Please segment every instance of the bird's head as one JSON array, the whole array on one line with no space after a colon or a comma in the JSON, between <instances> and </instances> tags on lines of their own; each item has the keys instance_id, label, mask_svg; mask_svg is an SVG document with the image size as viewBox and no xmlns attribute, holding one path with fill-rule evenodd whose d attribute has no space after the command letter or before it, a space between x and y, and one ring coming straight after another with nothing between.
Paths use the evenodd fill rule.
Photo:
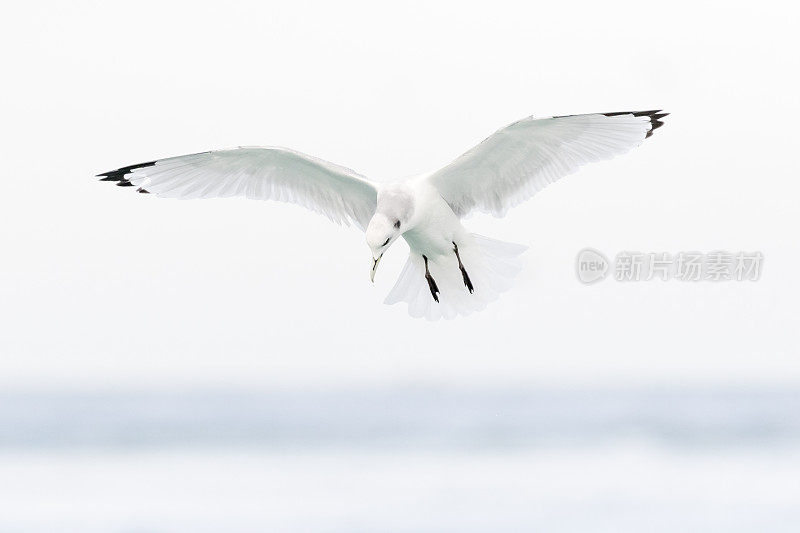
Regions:
<instances>
[{"instance_id":1,"label":"bird's head","mask_svg":"<svg viewBox=\"0 0 800 533\"><path fill-rule=\"evenodd\" d=\"M385 252L391 245L403 232L403 222L398 218L391 217L381 213L376 213L370 221L366 230L366 241L372 252L371 279L374 282L375 273L379 262Z\"/></svg>"},{"instance_id":2,"label":"bird's head","mask_svg":"<svg viewBox=\"0 0 800 533\"><path fill-rule=\"evenodd\" d=\"M366 240L372 252L370 277L373 283L378 264L386 251L398 237L411 228L413 224L414 206L413 194L403 182L384 186L379 191L377 197L377 208L366 229Z\"/></svg>"}]
</instances>

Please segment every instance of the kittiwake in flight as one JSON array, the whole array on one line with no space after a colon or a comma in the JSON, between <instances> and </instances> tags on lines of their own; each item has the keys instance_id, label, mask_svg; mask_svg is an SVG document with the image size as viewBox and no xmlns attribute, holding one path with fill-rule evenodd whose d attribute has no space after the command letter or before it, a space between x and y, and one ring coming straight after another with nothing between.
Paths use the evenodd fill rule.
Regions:
<instances>
[{"instance_id":1,"label":"kittiwake in flight","mask_svg":"<svg viewBox=\"0 0 800 533\"><path fill-rule=\"evenodd\" d=\"M667 113L655 111L601 113L524 119L504 127L444 167L432 173L394 182L378 183L347 168L281 147L242 147L174 157L127 166L98 175L103 180L161 197L190 199L240 196L253 199L293 202L320 213L339 224L353 224L364 231L371 253L370 276L373 281L381 257L398 238L403 237L411 249L406 264L384 303L406 302L410 315L434 320L465 315L480 309L510 287L521 267L520 256L526 247L472 234L462 224L462 217L479 210L500 217L554 181L577 170L582 164L608 159L634 148L661 126Z\"/></svg>"}]
</instances>

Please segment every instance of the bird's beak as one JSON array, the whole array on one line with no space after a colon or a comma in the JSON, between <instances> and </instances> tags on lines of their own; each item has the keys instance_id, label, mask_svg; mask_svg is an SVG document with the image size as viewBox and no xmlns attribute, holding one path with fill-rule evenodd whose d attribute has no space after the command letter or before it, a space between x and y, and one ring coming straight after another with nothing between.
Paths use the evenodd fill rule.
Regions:
<instances>
[{"instance_id":1,"label":"bird's beak","mask_svg":"<svg viewBox=\"0 0 800 533\"><path fill-rule=\"evenodd\" d=\"M378 265L383 255L382 253L377 259L373 258L373 262L370 275L371 282L375 283L374 282L374 279L377 268Z\"/></svg>"}]
</instances>

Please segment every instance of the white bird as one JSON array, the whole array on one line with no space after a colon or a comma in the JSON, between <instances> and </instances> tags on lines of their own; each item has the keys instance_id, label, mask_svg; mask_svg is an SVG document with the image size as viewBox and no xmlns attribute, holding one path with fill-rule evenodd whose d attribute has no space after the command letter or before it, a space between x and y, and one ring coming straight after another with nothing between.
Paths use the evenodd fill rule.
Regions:
<instances>
[{"instance_id":1,"label":"white bird","mask_svg":"<svg viewBox=\"0 0 800 533\"><path fill-rule=\"evenodd\" d=\"M506 126L440 170L414 178L387 183L375 183L349 169L289 149L274 147L244 147L155 160L100 174L101 181L113 181L157 196L188 199L241 196L254 199L294 202L318 212L341 224L353 223L365 232L371 255L371 279L388 248L402 235L410 247L409 259L384 303L407 302L410 315L434 320L465 315L483 308L509 287L520 269L520 255L526 248L470 233L460 220L473 211L485 211L497 217L585 163L612 158L635 147L664 123L660 120L668 114L655 111L586 114L537 119L530 117Z\"/></svg>"}]
</instances>

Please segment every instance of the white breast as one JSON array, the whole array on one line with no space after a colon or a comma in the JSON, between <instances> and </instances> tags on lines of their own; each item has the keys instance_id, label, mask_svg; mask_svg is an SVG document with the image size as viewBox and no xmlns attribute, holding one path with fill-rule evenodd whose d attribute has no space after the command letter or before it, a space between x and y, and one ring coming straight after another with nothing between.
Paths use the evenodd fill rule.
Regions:
<instances>
[{"instance_id":1,"label":"white breast","mask_svg":"<svg viewBox=\"0 0 800 533\"><path fill-rule=\"evenodd\" d=\"M465 236L466 232L459 219L434 188L424 181L419 181L412 186L414 197L414 213L408 229L403 235L414 253L427 256L431 258L442 255L453 255L453 244Z\"/></svg>"}]
</instances>

